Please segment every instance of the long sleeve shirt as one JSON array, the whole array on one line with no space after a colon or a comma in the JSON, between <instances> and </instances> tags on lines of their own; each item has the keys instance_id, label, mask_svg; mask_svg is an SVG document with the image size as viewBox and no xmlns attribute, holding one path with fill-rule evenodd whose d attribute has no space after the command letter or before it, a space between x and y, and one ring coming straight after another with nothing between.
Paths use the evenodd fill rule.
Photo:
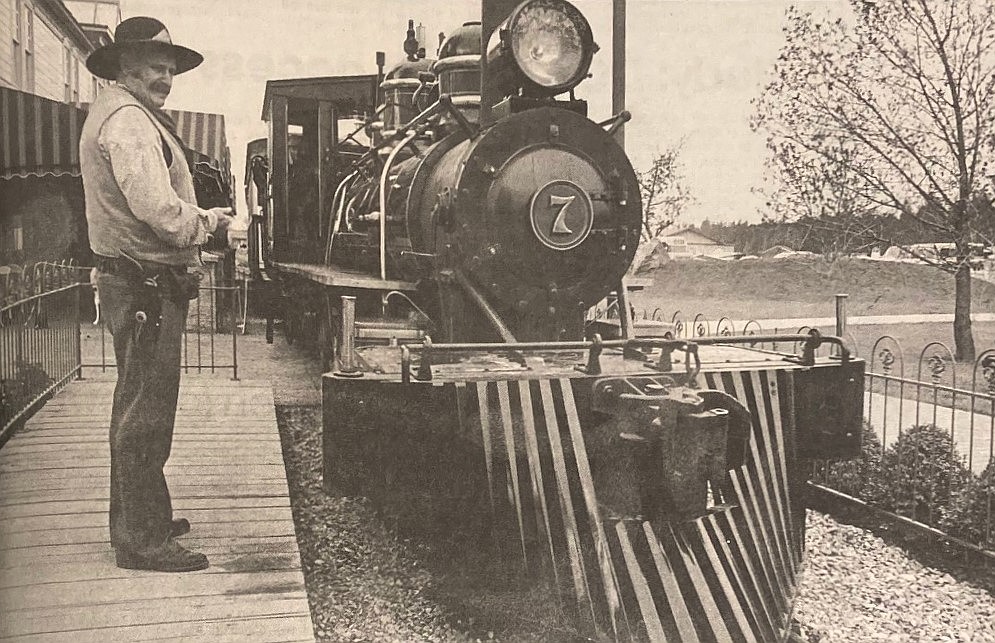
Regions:
<instances>
[{"instance_id":1,"label":"long sleeve shirt","mask_svg":"<svg viewBox=\"0 0 995 643\"><path fill-rule=\"evenodd\" d=\"M217 215L213 212L183 201L172 187L163 152L163 141L155 125L139 107L126 106L112 114L106 121L98 139L101 151L111 164L114 177L134 216L151 227L164 242L180 248L202 245L217 226Z\"/></svg>"},{"instance_id":2,"label":"long sleeve shirt","mask_svg":"<svg viewBox=\"0 0 995 643\"><path fill-rule=\"evenodd\" d=\"M91 107L81 135L80 156L91 247L99 255L116 257L125 252L134 258L172 265L196 265L199 261L198 245L204 243L217 224L217 216L211 211L197 207L192 177L181 145L163 125L122 86L111 86L102 91Z\"/></svg>"}]
</instances>

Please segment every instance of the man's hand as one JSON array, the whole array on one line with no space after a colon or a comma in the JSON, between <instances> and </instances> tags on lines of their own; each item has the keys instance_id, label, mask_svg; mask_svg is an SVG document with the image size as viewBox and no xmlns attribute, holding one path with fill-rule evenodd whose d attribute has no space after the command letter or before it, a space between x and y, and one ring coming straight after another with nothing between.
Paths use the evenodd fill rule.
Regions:
<instances>
[{"instance_id":1,"label":"man's hand","mask_svg":"<svg viewBox=\"0 0 995 643\"><path fill-rule=\"evenodd\" d=\"M228 232L230 225L234 218L231 207L216 207L209 210L216 217L217 223L213 232L208 235L208 241L203 246L205 250L214 251L224 251L229 245Z\"/></svg>"},{"instance_id":2,"label":"man's hand","mask_svg":"<svg viewBox=\"0 0 995 643\"><path fill-rule=\"evenodd\" d=\"M224 238L227 242L227 232L234 217L232 208L228 207L215 207L210 210L217 216L217 226L214 232L214 236L218 238Z\"/></svg>"}]
</instances>

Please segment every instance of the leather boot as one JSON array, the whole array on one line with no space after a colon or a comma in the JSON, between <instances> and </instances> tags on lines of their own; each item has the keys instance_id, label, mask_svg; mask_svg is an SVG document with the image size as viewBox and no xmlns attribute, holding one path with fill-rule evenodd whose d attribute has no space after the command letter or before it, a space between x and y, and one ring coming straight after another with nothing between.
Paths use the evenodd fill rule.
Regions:
<instances>
[{"instance_id":1,"label":"leather boot","mask_svg":"<svg viewBox=\"0 0 995 643\"><path fill-rule=\"evenodd\" d=\"M141 552L132 552L122 549L116 549L116 563L119 568L169 572L182 572L206 569L209 565L208 559L204 554L187 550L170 537L164 544L158 547Z\"/></svg>"}]
</instances>

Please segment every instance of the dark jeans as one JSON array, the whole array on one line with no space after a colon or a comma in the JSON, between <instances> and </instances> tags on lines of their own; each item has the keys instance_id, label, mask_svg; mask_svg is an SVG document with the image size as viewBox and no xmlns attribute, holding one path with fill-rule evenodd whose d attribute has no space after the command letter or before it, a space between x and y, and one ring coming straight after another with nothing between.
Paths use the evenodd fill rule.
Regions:
<instances>
[{"instance_id":1,"label":"dark jeans","mask_svg":"<svg viewBox=\"0 0 995 643\"><path fill-rule=\"evenodd\" d=\"M163 469L170 454L179 387L182 332L187 314L188 304L164 299L162 303L162 319L158 334L150 331L151 319L139 333L135 315L139 307L139 285L131 278L99 271L97 279L103 316L112 334L118 374L114 397L110 430L111 466L110 495L110 538L114 548L139 553L165 543L169 535L172 507Z\"/></svg>"}]
</instances>

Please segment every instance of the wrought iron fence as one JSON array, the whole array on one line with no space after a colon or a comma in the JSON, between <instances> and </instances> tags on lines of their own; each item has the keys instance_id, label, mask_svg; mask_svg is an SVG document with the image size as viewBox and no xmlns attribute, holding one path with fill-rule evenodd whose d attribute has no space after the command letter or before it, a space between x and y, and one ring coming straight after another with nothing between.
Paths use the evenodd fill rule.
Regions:
<instances>
[{"instance_id":1,"label":"wrought iron fence","mask_svg":"<svg viewBox=\"0 0 995 643\"><path fill-rule=\"evenodd\" d=\"M950 539L995 559L995 349L984 350L972 364L957 363L950 348L940 342L930 342L918 352L907 352L896 337L887 334L876 341L869 354L865 400L865 442L860 459L849 462L822 462L813 467L812 483L855 499L904 522ZM906 364L910 357L916 361L907 369Z\"/></svg>"},{"instance_id":2,"label":"wrought iron fence","mask_svg":"<svg viewBox=\"0 0 995 643\"><path fill-rule=\"evenodd\" d=\"M0 305L9 306L33 295L38 295L63 286L77 283L86 279L86 274L90 269L76 265L72 259L58 262L41 261L31 265L0 265Z\"/></svg>"},{"instance_id":3,"label":"wrought iron fence","mask_svg":"<svg viewBox=\"0 0 995 643\"><path fill-rule=\"evenodd\" d=\"M80 373L80 342L79 323L80 317L79 284L71 283L61 285L53 284L49 291L33 295L0 308L0 427L0 444L4 443L15 429L53 394Z\"/></svg>"},{"instance_id":4,"label":"wrought iron fence","mask_svg":"<svg viewBox=\"0 0 995 643\"><path fill-rule=\"evenodd\" d=\"M201 373L231 372L232 379L238 380L238 333L240 329L239 311L242 292L238 285L218 285L214 272L208 271L206 275L206 284L200 287L198 297L191 301L182 340L181 365L184 373L194 372ZM103 372L116 367L112 337L97 312L99 316L90 324L96 327L93 332L84 333L82 343L82 367L99 369Z\"/></svg>"},{"instance_id":5,"label":"wrought iron fence","mask_svg":"<svg viewBox=\"0 0 995 643\"><path fill-rule=\"evenodd\" d=\"M91 268L64 263L39 263L25 273L17 273L18 293L25 296L0 307L0 445L49 398L71 380L82 377L93 368L105 371L116 367L111 338L99 316L99 303L95 319L84 318L84 311L91 309L90 302L95 293L87 278ZM237 344L240 289L234 285L218 285L216 274L209 272L198 298L192 301L183 335L182 366L184 372L230 372L232 379L238 379L238 349Z\"/></svg>"}]
</instances>

